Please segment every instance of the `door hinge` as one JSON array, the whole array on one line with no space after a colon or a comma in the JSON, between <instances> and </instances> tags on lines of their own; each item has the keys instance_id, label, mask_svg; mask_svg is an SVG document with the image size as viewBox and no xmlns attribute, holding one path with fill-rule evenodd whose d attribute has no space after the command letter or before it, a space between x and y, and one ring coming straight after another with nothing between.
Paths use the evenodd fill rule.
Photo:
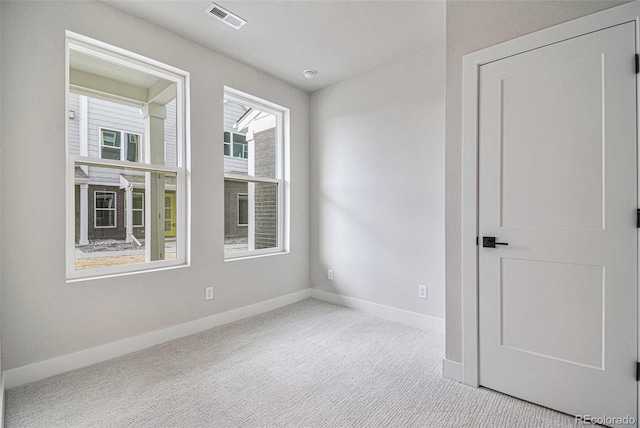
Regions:
<instances>
[{"instance_id":1,"label":"door hinge","mask_svg":"<svg viewBox=\"0 0 640 428\"><path fill-rule=\"evenodd\" d=\"M636 74L640 74L640 56L639 54L635 54L635 72Z\"/></svg>"},{"instance_id":2,"label":"door hinge","mask_svg":"<svg viewBox=\"0 0 640 428\"><path fill-rule=\"evenodd\" d=\"M637 228L640 228L640 209L637 209L637 220L636 218L637 224Z\"/></svg>"},{"instance_id":3,"label":"door hinge","mask_svg":"<svg viewBox=\"0 0 640 428\"><path fill-rule=\"evenodd\" d=\"M637 362L636 365L636 381L639 381L640 383L640 362Z\"/></svg>"},{"instance_id":4,"label":"door hinge","mask_svg":"<svg viewBox=\"0 0 640 428\"><path fill-rule=\"evenodd\" d=\"M476 237L476 246L479 246L479 237ZM639 214L639 219L640 217L640 209L638 210Z\"/></svg>"}]
</instances>

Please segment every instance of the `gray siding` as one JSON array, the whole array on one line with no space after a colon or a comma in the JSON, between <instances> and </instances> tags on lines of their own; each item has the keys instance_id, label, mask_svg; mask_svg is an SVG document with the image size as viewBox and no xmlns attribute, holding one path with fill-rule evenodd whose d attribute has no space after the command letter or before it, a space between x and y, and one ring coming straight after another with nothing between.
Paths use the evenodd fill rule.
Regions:
<instances>
[{"instance_id":1,"label":"gray siding","mask_svg":"<svg viewBox=\"0 0 640 428\"><path fill-rule=\"evenodd\" d=\"M140 108L95 98L88 98L88 153L90 157L100 157L100 129L103 128L141 135L140 142L144 141L144 119L142 116ZM105 172L104 169L89 168L89 175L92 182L119 184L119 171ZM144 159L144 148L142 146L140 156Z\"/></svg>"},{"instance_id":2,"label":"gray siding","mask_svg":"<svg viewBox=\"0 0 640 428\"><path fill-rule=\"evenodd\" d=\"M68 105L68 109L74 112L74 119L68 119L68 147L69 152L73 154L79 154L80 151L79 146L80 137L79 133L80 117L79 95L75 93L69 93Z\"/></svg>"},{"instance_id":3,"label":"gray siding","mask_svg":"<svg viewBox=\"0 0 640 428\"><path fill-rule=\"evenodd\" d=\"M176 99L166 105L166 117L164 125L165 138L165 155L166 165L176 167L177 165L177 118Z\"/></svg>"},{"instance_id":4,"label":"gray siding","mask_svg":"<svg viewBox=\"0 0 640 428\"><path fill-rule=\"evenodd\" d=\"M246 113L248 109L240 104L232 101L227 101L224 106L224 132L238 132L239 130L235 129L233 126L238 120L241 117Z\"/></svg>"},{"instance_id":5,"label":"gray siding","mask_svg":"<svg viewBox=\"0 0 640 428\"><path fill-rule=\"evenodd\" d=\"M145 131L145 121L139 107L123 104L101 99L89 97L87 110L88 121L88 155L92 157L100 157L100 129L105 128L140 135L141 146L140 151L140 156L143 160L145 153L144 145ZM165 153L166 165L177 166L177 117L176 100L166 104L165 135ZM80 154L80 118L82 114L79 103L80 94L69 92L69 110L75 111L75 119L68 120L68 141L70 154ZM103 169L89 168L90 182L119 184L119 172L107 172Z\"/></svg>"}]
</instances>

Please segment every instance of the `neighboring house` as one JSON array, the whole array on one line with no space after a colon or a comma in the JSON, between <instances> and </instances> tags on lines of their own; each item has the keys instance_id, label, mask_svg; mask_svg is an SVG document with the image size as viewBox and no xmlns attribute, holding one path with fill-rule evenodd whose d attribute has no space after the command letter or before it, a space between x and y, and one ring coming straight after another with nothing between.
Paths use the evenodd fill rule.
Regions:
<instances>
[{"instance_id":1,"label":"neighboring house","mask_svg":"<svg viewBox=\"0 0 640 428\"><path fill-rule=\"evenodd\" d=\"M76 244L85 245L91 240L110 239L131 241L133 237L144 240L145 214L145 186L144 173L84 165L75 167L75 204ZM70 154L117 160L142 161L145 156L145 122L139 107L85 95L69 91L68 149ZM176 100L166 103L166 118L164 122L164 149L165 165L176 166ZM175 177L165 176L165 237L170 239L176 236L175 220L176 212ZM127 218L132 218L132 225L127 225ZM127 216L127 210L131 210L131 215Z\"/></svg>"},{"instance_id":2,"label":"neighboring house","mask_svg":"<svg viewBox=\"0 0 640 428\"><path fill-rule=\"evenodd\" d=\"M112 239L128 241L145 239L145 180L144 173L84 165L75 167L75 204L76 244L85 245L92 240ZM69 98L68 143L70 154L136 162L145 159L145 122L139 107L71 92ZM230 101L225 103L224 114L225 129L223 141L225 173L244 176L251 175L275 178L275 121L272 115ZM225 244L230 248L270 248L277 245L277 224L276 187L261 183L251 184L244 182L225 180ZM166 118L164 122L165 152L165 165L176 166L176 106L173 100L166 105ZM176 210L175 177L165 176L165 238L171 239L176 237L175 220ZM132 225L127 224L127 218L132 218ZM249 240L250 228L253 233Z\"/></svg>"}]
</instances>

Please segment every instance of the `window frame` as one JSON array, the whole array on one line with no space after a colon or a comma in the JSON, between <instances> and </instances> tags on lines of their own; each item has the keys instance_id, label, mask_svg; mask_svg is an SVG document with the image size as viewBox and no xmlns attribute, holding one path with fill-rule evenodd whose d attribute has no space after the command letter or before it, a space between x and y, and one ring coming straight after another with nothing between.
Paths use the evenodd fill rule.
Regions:
<instances>
[{"instance_id":1,"label":"window frame","mask_svg":"<svg viewBox=\"0 0 640 428\"><path fill-rule=\"evenodd\" d=\"M113 191L101 190L95 190L94 193L93 203L94 221L93 227L97 229L113 229L117 228L117 192ZM97 211L113 211L114 215L113 216L113 225L105 226L97 226ZM98 198L97 197L98 193L107 194L113 195L113 208L97 208L97 202Z\"/></svg>"},{"instance_id":2,"label":"window frame","mask_svg":"<svg viewBox=\"0 0 640 428\"><path fill-rule=\"evenodd\" d=\"M240 260L259 256L285 254L289 253L290 239L290 225L289 221L290 215L290 155L289 151L290 143L290 109L272 102L224 85L224 95L223 102L233 101L275 116L276 120L275 178L260 177L245 175L224 173L224 181L230 181L243 182L248 184L255 183L269 183L277 185L277 246L263 249L240 251L224 252L224 261Z\"/></svg>"},{"instance_id":3,"label":"window frame","mask_svg":"<svg viewBox=\"0 0 640 428\"><path fill-rule=\"evenodd\" d=\"M67 30L65 44L65 86L66 108L64 112L66 119L69 102L69 92L77 90L70 82L70 53L74 52L86 55L165 80L176 85L176 166L159 165L145 162L149 159L141 159L141 145L146 143L138 136L139 163L122 160L122 151L120 160L103 159L100 152L95 156L79 156L70 152L69 142L68 121L65 119L66 159L66 282L81 281L184 267L190 266L190 128L189 99L190 77L188 72L149 58ZM165 260L148 260L144 262L75 270L75 196L76 184L74 172L76 165L81 166L111 167L119 169L155 173L176 174L176 258ZM145 197L145 224L148 224L149 209L149 199ZM88 88L84 93L91 96L104 97L102 93L94 93ZM128 134L140 135L132 131ZM128 141L121 141L126 145ZM146 153L145 158L150 156Z\"/></svg>"}]
</instances>

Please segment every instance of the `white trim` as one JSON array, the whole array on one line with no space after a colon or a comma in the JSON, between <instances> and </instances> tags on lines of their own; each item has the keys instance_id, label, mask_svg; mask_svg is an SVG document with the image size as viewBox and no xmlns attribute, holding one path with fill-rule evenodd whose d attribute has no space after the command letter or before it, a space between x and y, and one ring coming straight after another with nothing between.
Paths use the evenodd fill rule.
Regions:
<instances>
[{"instance_id":1,"label":"white trim","mask_svg":"<svg viewBox=\"0 0 640 428\"><path fill-rule=\"evenodd\" d=\"M5 374L4 372L0 374L0 428L4 426L5 404Z\"/></svg>"},{"instance_id":2,"label":"white trim","mask_svg":"<svg viewBox=\"0 0 640 428\"><path fill-rule=\"evenodd\" d=\"M258 183L281 184L283 180L279 179L257 177L248 175L230 174L224 174L225 181L243 182L250 183Z\"/></svg>"},{"instance_id":3,"label":"white trim","mask_svg":"<svg viewBox=\"0 0 640 428\"><path fill-rule=\"evenodd\" d=\"M476 243L478 235L478 119L478 78L481 65L534 49L627 22L635 21L637 29L640 22L640 1L635 1L517 38L464 56L463 62L462 163L462 304L463 379L464 383L471 386L479 386L478 301L478 249ZM636 35L636 46L638 46L638 35Z\"/></svg>"},{"instance_id":4,"label":"white trim","mask_svg":"<svg viewBox=\"0 0 640 428\"><path fill-rule=\"evenodd\" d=\"M463 384L463 364L444 358L443 361L443 377Z\"/></svg>"},{"instance_id":5,"label":"white trim","mask_svg":"<svg viewBox=\"0 0 640 428\"><path fill-rule=\"evenodd\" d=\"M264 313L311 297L309 289L299 291L196 320L103 345L5 371L5 387L12 388L73 370L118 357L163 343L233 322Z\"/></svg>"},{"instance_id":6,"label":"white trim","mask_svg":"<svg viewBox=\"0 0 640 428\"><path fill-rule=\"evenodd\" d=\"M311 289L311 297L316 299L368 313L380 318L401 323L407 325L442 334L445 334L445 319L438 318L401 309L338 294L315 289Z\"/></svg>"}]
</instances>

